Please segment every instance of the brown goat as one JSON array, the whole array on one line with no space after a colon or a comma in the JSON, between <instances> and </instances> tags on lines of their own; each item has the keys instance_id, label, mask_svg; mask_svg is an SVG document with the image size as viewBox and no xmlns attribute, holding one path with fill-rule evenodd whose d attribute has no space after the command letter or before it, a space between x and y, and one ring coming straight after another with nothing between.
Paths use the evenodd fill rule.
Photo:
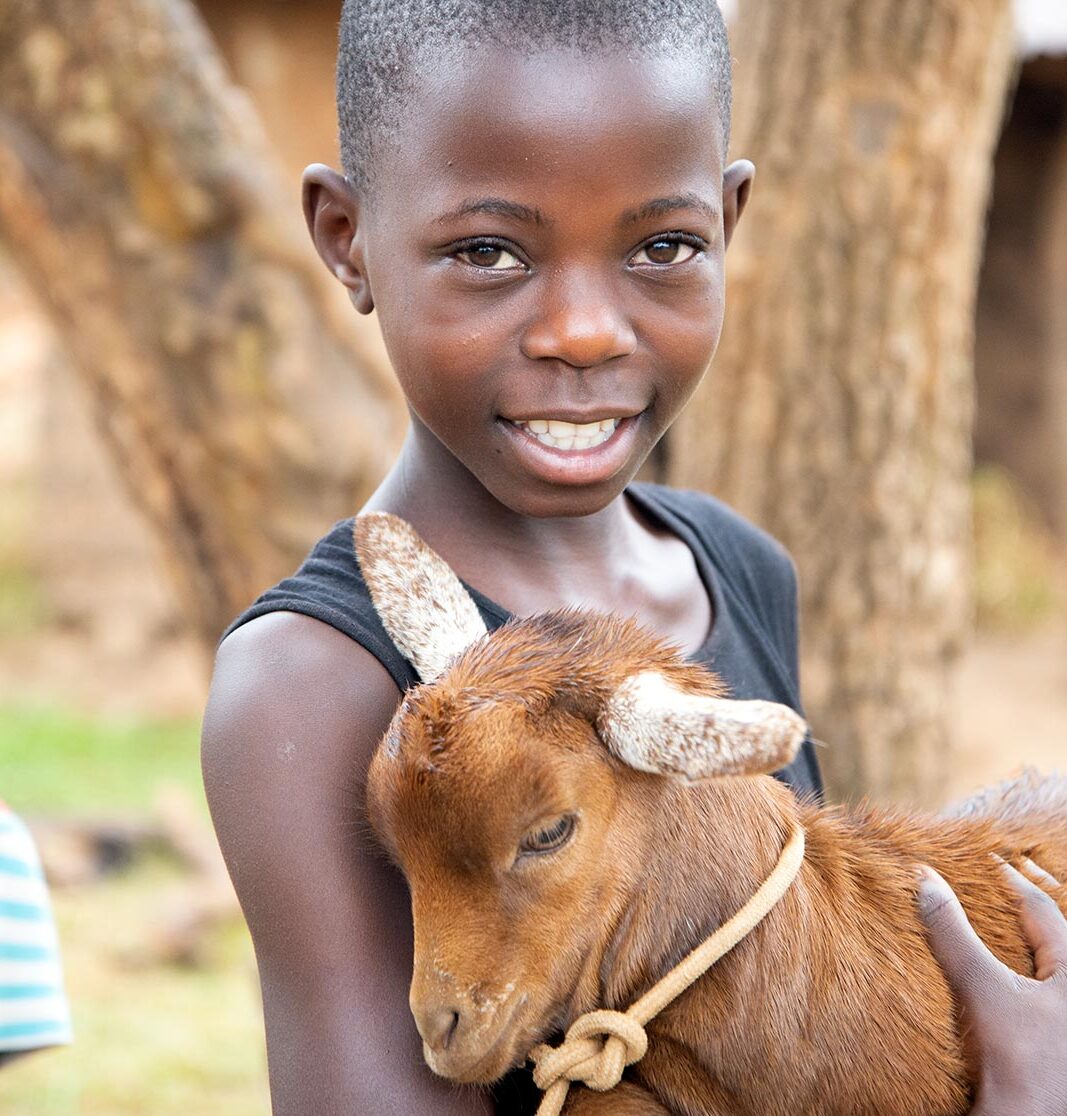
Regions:
<instances>
[{"instance_id":1,"label":"brown goat","mask_svg":"<svg viewBox=\"0 0 1067 1116\"><path fill-rule=\"evenodd\" d=\"M435 632L434 669L410 655L428 683L409 691L370 767L367 801L372 825L409 880L415 933L415 959L410 1001L430 1068L457 1081L491 1082L525 1060L531 1049L590 1009L627 1007L748 899L773 868L789 833L799 824L806 832L805 863L784 898L746 939L648 1025L649 1051L609 1094L572 1088L567 1114L726 1116L947 1116L967 1111L971 1091L950 990L924 938L915 903L917 862L932 864L956 890L977 932L997 956L1020 973L1032 974L1032 959L1018 923L1016 898L993 854L1024 870L1027 857L1060 878L1067 877L1067 780L1024 779L986 796L969 816L952 819L900 814L868 807L829 810L803 803L767 773L786 761L804 732L798 717L774 705L725 701L715 679L629 620L569 611L520 619L469 643L474 622L458 582L437 591L448 569L400 522L378 515L356 523L360 561L387 628ZM650 722L648 702L667 702ZM459 624L443 614L465 608Z\"/></svg>"}]
</instances>

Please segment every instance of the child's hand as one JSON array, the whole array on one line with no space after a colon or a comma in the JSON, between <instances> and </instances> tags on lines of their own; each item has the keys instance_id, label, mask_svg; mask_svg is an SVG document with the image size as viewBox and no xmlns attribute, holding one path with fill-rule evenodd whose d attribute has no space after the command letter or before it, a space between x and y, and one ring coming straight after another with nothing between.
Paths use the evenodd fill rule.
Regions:
<instances>
[{"instance_id":1,"label":"child's hand","mask_svg":"<svg viewBox=\"0 0 1067 1116\"><path fill-rule=\"evenodd\" d=\"M919 893L921 912L933 950L962 1006L968 1041L978 1069L977 1101L971 1116L1067 1116L1067 921L1049 896L1007 864L1004 869L1020 896L1022 925L1034 953L1036 980L1021 976L994 958L974 932L958 900L943 878L927 868ZM1035 866L1034 875L1047 876ZM1052 887L1058 883L1046 876Z\"/></svg>"}]
</instances>

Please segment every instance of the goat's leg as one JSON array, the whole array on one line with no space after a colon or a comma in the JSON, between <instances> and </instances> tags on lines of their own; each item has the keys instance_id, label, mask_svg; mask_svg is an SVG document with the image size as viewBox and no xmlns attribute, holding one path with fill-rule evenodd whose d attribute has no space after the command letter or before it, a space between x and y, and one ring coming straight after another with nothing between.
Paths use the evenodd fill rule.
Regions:
<instances>
[{"instance_id":1,"label":"goat's leg","mask_svg":"<svg viewBox=\"0 0 1067 1116\"><path fill-rule=\"evenodd\" d=\"M671 1112L660 1104L651 1093L631 1082L622 1082L609 1092L597 1092L578 1086L572 1086L561 1116L672 1116Z\"/></svg>"}]
</instances>

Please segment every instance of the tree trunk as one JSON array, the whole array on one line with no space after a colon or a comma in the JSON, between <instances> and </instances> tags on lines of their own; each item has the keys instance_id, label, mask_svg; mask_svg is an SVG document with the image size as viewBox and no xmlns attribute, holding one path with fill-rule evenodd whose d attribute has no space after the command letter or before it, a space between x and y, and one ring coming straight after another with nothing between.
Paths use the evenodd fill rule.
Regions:
<instances>
[{"instance_id":1,"label":"tree trunk","mask_svg":"<svg viewBox=\"0 0 1067 1116\"><path fill-rule=\"evenodd\" d=\"M941 795L948 763L947 693L952 667L969 622L969 475L971 458L973 310L992 155L1013 64L1015 41L1010 0L743 0L733 44L738 57L734 150L758 164L757 188L730 255L728 328L708 381L683 419L672 444L672 480L716 492L780 538L792 550L800 571L806 704L813 731L831 745L820 753L834 792L930 801Z\"/></svg>"},{"instance_id":2,"label":"tree trunk","mask_svg":"<svg viewBox=\"0 0 1067 1116\"><path fill-rule=\"evenodd\" d=\"M1012 108L996 153L992 203L977 299L975 453L977 461L1006 468L1048 525L1067 543L1067 423L1062 396L1067 395L1067 355L1063 310L1067 300L1067 61L1040 57L1023 65Z\"/></svg>"},{"instance_id":3,"label":"tree trunk","mask_svg":"<svg viewBox=\"0 0 1067 1116\"><path fill-rule=\"evenodd\" d=\"M210 647L226 622L263 588L291 570L324 523L351 512L379 479L400 434L402 409L380 357L315 257L246 97L232 86L189 0L5 0L0 21L0 237L47 311L91 391L96 417L133 497L155 528L191 629Z\"/></svg>"},{"instance_id":4,"label":"tree trunk","mask_svg":"<svg viewBox=\"0 0 1067 1116\"><path fill-rule=\"evenodd\" d=\"M1067 127L1062 132L1051 171L1052 195L1049 211L1050 215L1043 268L1048 280L1042 309L1050 332L1043 367L1049 406L1046 422L1049 431L1048 442L1051 451L1049 464L1054 495L1053 518L1061 543L1067 544L1067 323L1063 309L1067 302Z\"/></svg>"}]
</instances>

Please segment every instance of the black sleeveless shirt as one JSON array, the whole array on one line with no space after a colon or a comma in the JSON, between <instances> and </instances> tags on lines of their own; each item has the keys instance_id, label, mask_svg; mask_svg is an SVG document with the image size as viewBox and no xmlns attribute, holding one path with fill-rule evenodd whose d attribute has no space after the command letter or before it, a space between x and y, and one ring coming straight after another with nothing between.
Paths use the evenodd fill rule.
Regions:
<instances>
[{"instance_id":1,"label":"black sleeveless shirt","mask_svg":"<svg viewBox=\"0 0 1067 1116\"><path fill-rule=\"evenodd\" d=\"M797 590L795 570L787 553L777 542L717 500L704 494L647 484L633 484L626 491L639 510L688 544L712 603L713 625L703 644L689 657L717 672L735 698L773 700L801 711L797 651ZM295 574L268 590L230 624L222 638L255 617L281 610L305 614L336 628L366 648L387 669L401 692L418 682L418 676L389 639L375 611L355 557L351 517L339 522L316 544ZM777 774L801 796L822 798L822 782L810 738L791 765ZM509 620L509 613L471 586L467 586L489 630Z\"/></svg>"}]
</instances>

